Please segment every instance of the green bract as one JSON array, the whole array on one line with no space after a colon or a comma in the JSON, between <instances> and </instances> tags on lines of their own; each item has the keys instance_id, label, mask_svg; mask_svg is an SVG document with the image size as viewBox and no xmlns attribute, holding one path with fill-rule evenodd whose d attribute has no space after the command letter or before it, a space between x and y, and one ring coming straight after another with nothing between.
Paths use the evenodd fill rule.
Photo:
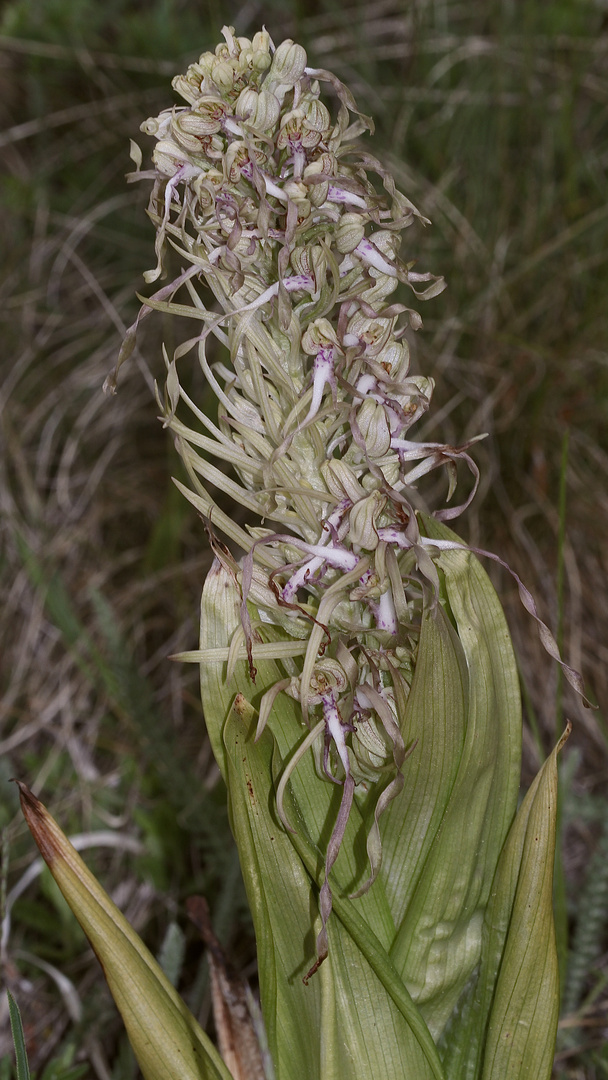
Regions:
<instances>
[{"instance_id":1,"label":"green bract","mask_svg":"<svg viewBox=\"0 0 608 1080\"><path fill-rule=\"evenodd\" d=\"M166 357L167 379L158 401L192 483L178 486L204 518L216 558L202 593L200 649L181 658L198 662L208 735L228 790L231 818L256 929L262 1006L277 1080L427 1080L549 1080L555 1036L558 994L551 897L555 818L556 753L548 760L516 816L521 748L520 686L500 601L476 558L445 524L467 507L476 490L477 469L465 447L415 441L411 431L430 406L433 381L410 373L406 330L421 327L420 315L391 297L401 282L423 300L442 291L443 279L414 271L411 252L400 254L402 234L420 215L358 138L373 127L335 76L309 67L304 49L288 40L275 49L266 31L245 40L228 27L215 53L206 53L172 84L187 104L170 107L141 126L156 141L151 172L141 172L142 153L133 146L134 178L154 178L149 214L157 229L157 265L145 278L157 281L172 247L183 264L178 276L145 301L140 316L155 308L192 321L196 334ZM439 466L447 468L449 503L455 491L459 460L474 474L472 489L462 505L428 512L419 483ZM217 414L209 416L185 391L181 373L193 357L218 400ZM249 513L235 521L208 489L218 489ZM76 908L82 903L70 879L65 893ZM120 364L133 346L136 325L128 334ZM522 599L535 618L534 602L520 583ZM556 646L541 623L542 640L554 655ZM200 1076L220 1074L210 1057ZM232 543L231 551L214 535L217 529ZM175 1008L169 994L160 1011Z\"/></svg>"}]
</instances>

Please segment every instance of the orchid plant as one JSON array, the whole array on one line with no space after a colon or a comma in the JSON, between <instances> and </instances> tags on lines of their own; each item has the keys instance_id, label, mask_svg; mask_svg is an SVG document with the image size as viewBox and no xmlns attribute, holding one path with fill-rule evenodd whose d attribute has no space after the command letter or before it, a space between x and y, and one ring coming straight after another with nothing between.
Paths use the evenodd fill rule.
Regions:
<instances>
[{"instance_id":1,"label":"orchid plant","mask_svg":"<svg viewBox=\"0 0 608 1080\"><path fill-rule=\"evenodd\" d=\"M156 265L144 278L155 283L178 254L180 272L145 300L107 385L112 391L141 319L155 309L192 322L195 334L165 358L166 380L158 404L191 481L177 484L202 517L215 557L203 590L199 648L179 658L199 664L208 737L227 786L231 820L255 924L263 1021L256 1020L259 1051L244 1067L219 1055L37 800L23 788L24 809L54 873L101 958L146 1078L272 1076L285 1080L376 1077L380 1080L494 1080L551 1077L559 997L551 896L556 812L556 747L517 812L522 722L517 670L500 602L476 555L446 526L471 503L479 478L470 448L416 440L411 432L430 407L433 380L410 372L407 333L422 327L418 312L393 296L402 283L421 301L440 294L444 280L415 270L415 259L401 255L402 234L414 222L428 223L360 140L373 126L335 75L309 66L304 48L288 40L276 47L265 30L249 41L225 26L222 42L172 82L185 104L170 107L141 126L156 142L148 171L140 148L132 142L133 180L153 180L148 213L156 228ZM194 361L218 400L217 416L209 416L186 391L183 373ZM446 504L430 513L423 481L438 469L446 469ZM558 649L519 578L521 599L538 623L545 647L559 661ZM473 475L466 498L452 506L461 464ZM578 675L563 664L566 676L580 690Z\"/></svg>"}]
</instances>

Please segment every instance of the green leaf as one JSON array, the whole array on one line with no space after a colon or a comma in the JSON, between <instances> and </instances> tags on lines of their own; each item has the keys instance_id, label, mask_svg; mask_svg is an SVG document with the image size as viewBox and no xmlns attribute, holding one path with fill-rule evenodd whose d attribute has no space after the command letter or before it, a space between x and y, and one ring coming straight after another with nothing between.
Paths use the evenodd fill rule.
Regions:
<instances>
[{"instance_id":1,"label":"green leaf","mask_svg":"<svg viewBox=\"0 0 608 1080\"><path fill-rule=\"evenodd\" d=\"M200 667L201 695L207 728L213 751L225 781L229 779L223 730L237 693L241 694L256 707L266 690L283 677L274 661L256 661L256 683L252 682L245 662L238 662L230 683L226 683L226 663L206 661ZM230 573L216 559L206 578L201 605L200 650L227 647L240 624L240 596ZM309 835L322 852L326 850L340 802L340 792L337 786L319 778L311 754L307 754L298 765L290 782ZM364 883L369 873L365 843L366 833L359 808L354 804L335 870L351 893ZM302 721L299 704L282 693L271 713L268 725L276 740L279 756L286 763L308 732ZM388 949L393 941L395 928L382 883L378 882L359 900L362 912L374 928L384 947ZM258 628L268 640L277 635L270 627Z\"/></svg>"},{"instance_id":2,"label":"green leaf","mask_svg":"<svg viewBox=\"0 0 608 1080\"><path fill-rule=\"evenodd\" d=\"M415 1032L381 980L385 969L396 984L400 983L387 954L361 917L353 914L342 923L345 908L355 908L335 882L335 914L329 922L329 956L306 987L301 980L312 959L319 923L310 886L323 880L323 855L308 844L309 857L300 858L305 842L289 837L275 815L273 781L273 738L267 729L257 744L252 741L255 725L251 707L247 730L247 706L240 698L225 726L225 741L228 755L231 814L256 930L263 1013L278 1075L294 1080L354 1080L371 1074L378 1080L440 1080L443 1074L434 1045L404 986L397 986L396 993L414 1018ZM375 972L360 946L363 942L375 950ZM304 831L307 825L300 812L297 829ZM294 799L289 800L294 815L299 814Z\"/></svg>"},{"instance_id":3,"label":"green leaf","mask_svg":"<svg viewBox=\"0 0 608 1080\"><path fill-rule=\"evenodd\" d=\"M383 861L381 874L396 926L401 927L437 833L440 828L458 768L465 734L466 676L458 642L442 609L429 603L424 610L415 673L401 730L406 745L416 744L404 767L405 789L390 806L381 819L383 842ZM399 968L404 964L403 949L398 937L392 949L393 959Z\"/></svg>"},{"instance_id":4,"label":"green leaf","mask_svg":"<svg viewBox=\"0 0 608 1080\"><path fill-rule=\"evenodd\" d=\"M459 1004L458 1019L446 1032L444 1062L452 1080L549 1080L552 1071L559 1006L559 979L552 904L552 894L557 792L557 756L568 731L541 769L530 788L511 827L499 861L484 921L481 963Z\"/></svg>"},{"instance_id":5,"label":"green leaf","mask_svg":"<svg viewBox=\"0 0 608 1080\"><path fill-rule=\"evenodd\" d=\"M29 827L54 878L88 938L103 968L110 990L123 1019L132 1046L145 1080L164 1080L178 1074L181 1080L232 1080L215 1048L131 926L103 890L44 806L23 784L19 783L22 809Z\"/></svg>"},{"instance_id":6,"label":"green leaf","mask_svg":"<svg viewBox=\"0 0 608 1080\"><path fill-rule=\"evenodd\" d=\"M444 550L436 561L443 579L441 600L445 608L429 600L425 605L415 674L404 720L404 738L419 740L406 766L406 789L385 814L383 878L398 929L391 955L435 1037L439 1037L480 959L482 940L482 923L496 864L516 808L520 765L521 715L518 679L512 647L500 602L483 568L474 556L462 550ZM426 515L422 523L429 536L461 543L456 534Z\"/></svg>"},{"instance_id":7,"label":"green leaf","mask_svg":"<svg viewBox=\"0 0 608 1080\"><path fill-rule=\"evenodd\" d=\"M387 955L395 930L381 881L354 903L344 898L367 878L368 870L363 823L359 809L354 805L333 875L336 913L329 921L329 956L306 987L301 981L315 956L315 941L320 922L317 910L318 887L324 875L324 856L340 801L340 789L317 776L311 753L302 758L287 785L286 806L298 834L291 838L276 816L275 779L308 732L301 719L298 704L283 693L277 698L266 729L258 743L252 742L255 726L253 705L281 675L274 662L256 662L257 674L254 686L244 662L238 662L230 686L225 683L226 664L206 662L201 666L202 698L209 734L228 785L231 819L256 930L262 1006L277 1074L293 1080L339 1080L373 1074L379 1080L437 1080L443 1076L438 1055L425 1025ZM240 623L238 590L229 572L216 561L207 577L201 609L201 649L226 648Z\"/></svg>"},{"instance_id":8,"label":"green leaf","mask_svg":"<svg viewBox=\"0 0 608 1080\"><path fill-rule=\"evenodd\" d=\"M545 763L528 792L511 829L499 863L485 920L482 971L486 972L486 986L480 987L483 997L487 1000L492 969L500 955L500 965L493 997L484 1049L482 1080L522 1080L531 1076L538 1080L549 1080L552 1070L559 1009L559 977L553 913L553 878L557 797L557 755L569 733L569 729Z\"/></svg>"},{"instance_id":9,"label":"green leaf","mask_svg":"<svg viewBox=\"0 0 608 1080\"><path fill-rule=\"evenodd\" d=\"M23 1028L19 1009L15 1000L9 991L7 991L10 1023L16 1059L16 1080L30 1080L30 1074L25 1043Z\"/></svg>"}]
</instances>

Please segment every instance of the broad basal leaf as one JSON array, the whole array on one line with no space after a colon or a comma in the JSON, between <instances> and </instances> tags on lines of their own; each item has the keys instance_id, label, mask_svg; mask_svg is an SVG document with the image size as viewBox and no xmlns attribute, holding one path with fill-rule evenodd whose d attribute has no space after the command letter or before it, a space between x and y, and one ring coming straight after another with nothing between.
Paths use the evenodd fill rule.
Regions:
<instances>
[{"instance_id":1,"label":"broad basal leaf","mask_svg":"<svg viewBox=\"0 0 608 1080\"><path fill-rule=\"evenodd\" d=\"M263 1012L279 1080L358 1080L365 1075L381 1080L439 1080L443 1076L437 1053L421 1019L417 1018L417 1034L411 1028L354 940L341 922L338 907L329 924L329 955L306 987L301 980L309 966L319 925L313 880L322 878L324 857L316 851L317 867L312 881L286 831L277 820L274 805L272 737L267 730L257 744L253 742L254 723L247 732L247 710L240 698L225 726L232 821L256 929ZM304 831L307 825L292 799L288 800L298 829Z\"/></svg>"},{"instance_id":2,"label":"broad basal leaf","mask_svg":"<svg viewBox=\"0 0 608 1080\"><path fill-rule=\"evenodd\" d=\"M391 955L433 1032L438 1038L479 960L483 918L498 857L515 810L519 779L521 716L517 670L502 609L488 577L474 556L462 550L444 550L436 561L442 573L442 607L429 599L425 607L415 675L404 721L406 737L420 740L408 764L405 792L386 812L384 824L384 884L398 928ZM429 535L460 544L456 535L431 518L422 519Z\"/></svg>"},{"instance_id":3,"label":"broad basal leaf","mask_svg":"<svg viewBox=\"0 0 608 1080\"><path fill-rule=\"evenodd\" d=\"M253 706L281 674L274 663L256 661L256 682L252 684L245 661L238 660L230 685L226 683L226 661L206 662L201 669L202 695L208 729L228 784L231 819L255 923L262 1002L269 1041L279 1080L349 1080L372 1074L380 1080L419 1080L443 1075L439 1060L425 1025L418 1016L416 1034L336 914L329 920L330 954L306 987L302 980L315 956L315 940L319 929L318 884L322 876L324 856L339 804L340 788L318 777L309 753L293 773L286 794L286 808L300 837L305 837L315 865L306 864L276 814L276 781L287 760L307 734L296 702L282 693L276 700L266 729L258 743L253 740L256 724ZM201 650L226 648L240 623L238 590L228 571L215 562L205 586L201 611ZM340 894L352 891L368 875L364 831L358 809L354 806L334 872ZM350 903L373 930L377 949L399 982L387 954L394 930L382 884L377 881L367 895ZM400 987L401 997L413 1008L405 987Z\"/></svg>"}]
</instances>

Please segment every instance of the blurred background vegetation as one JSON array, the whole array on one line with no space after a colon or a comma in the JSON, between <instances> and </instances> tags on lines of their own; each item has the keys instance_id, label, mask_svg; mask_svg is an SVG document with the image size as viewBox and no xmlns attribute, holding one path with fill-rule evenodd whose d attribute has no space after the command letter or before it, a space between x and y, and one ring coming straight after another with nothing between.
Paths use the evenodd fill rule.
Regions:
<instances>
[{"instance_id":1,"label":"blurred background vegetation","mask_svg":"<svg viewBox=\"0 0 608 1080\"><path fill-rule=\"evenodd\" d=\"M129 137L146 144L138 124L174 100L169 78L217 42L224 22L250 36L264 23L276 42L294 36L306 46L312 64L335 70L377 122L374 150L393 168L401 187L434 223L407 233L407 257L448 279L449 290L422 308L425 327L412 342L415 366L437 380L434 410L419 435L459 443L483 430L490 436L474 449L484 477L476 502L457 525L464 536L498 552L520 573L595 700L607 703L608 555L608 3L604 0L471 0L307 0L146 0L11 0L0 7L0 205L1 209L0 512L0 826L2 830L2 980L20 1002L34 1074L47 1080L132 1080L137 1071L94 958L47 875L32 868L33 846L18 813L13 774L28 782L84 850L88 862L166 967L204 1024L209 1020L208 979L202 947L184 919L184 898L196 892L208 896L216 930L240 969L255 979L254 945L218 776L204 734L195 670L168 661L169 654L196 646L198 600L209 557L204 527L170 483L180 465L156 418L152 379L162 376L160 347L175 331L157 315L148 320L114 399L100 391L135 312L142 271L153 265L153 231L145 215L146 191L127 187ZM526 714L524 783L528 782L569 716L575 730L564 756L556 901L564 990L555 1076L573 1079L608 1077L608 763L605 713L585 711L564 689L507 577L490 568L507 610L520 664ZM5 995L0 1001L0 1080L13 1076Z\"/></svg>"}]
</instances>

